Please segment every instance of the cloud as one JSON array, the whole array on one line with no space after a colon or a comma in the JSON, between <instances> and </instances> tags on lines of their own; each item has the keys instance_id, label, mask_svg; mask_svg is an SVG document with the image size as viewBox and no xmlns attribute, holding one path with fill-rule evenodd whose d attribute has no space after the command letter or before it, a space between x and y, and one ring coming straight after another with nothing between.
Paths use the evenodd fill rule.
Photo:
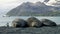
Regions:
<instances>
[{"instance_id":1,"label":"cloud","mask_svg":"<svg viewBox=\"0 0 60 34\"><path fill-rule=\"evenodd\" d=\"M20 1L18 0L0 0L0 3L4 3L15 2Z\"/></svg>"},{"instance_id":2,"label":"cloud","mask_svg":"<svg viewBox=\"0 0 60 34\"><path fill-rule=\"evenodd\" d=\"M58 2L55 0L51 0L48 2L48 4L52 4Z\"/></svg>"},{"instance_id":3,"label":"cloud","mask_svg":"<svg viewBox=\"0 0 60 34\"><path fill-rule=\"evenodd\" d=\"M5 7L4 8L10 6L13 6L13 8L15 4L16 5L20 4L24 2L35 2L39 1L44 2L41 0L0 0L0 7L3 7L1 8Z\"/></svg>"},{"instance_id":4,"label":"cloud","mask_svg":"<svg viewBox=\"0 0 60 34\"><path fill-rule=\"evenodd\" d=\"M43 2L40 0L0 0L0 8L4 10L5 9L10 9L15 7L19 5L24 2L29 2L27 1L31 2L35 2L39 1Z\"/></svg>"},{"instance_id":5,"label":"cloud","mask_svg":"<svg viewBox=\"0 0 60 34\"><path fill-rule=\"evenodd\" d=\"M15 1L9 0L10 1L7 0L3 1L5 0L0 0L0 16L6 14L8 11L17 6L20 4L19 1Z\"/></svg>"},{"instance_id":6,"label":"cloud","mask_svg":"<svg viewBox=\"0 0 60 34\"><path fill-rule=\"evenodd\" d=\"M50 0L46 3L44 4L51 6L55 6L52 4L54 4L58 1L54 0Z\"/></svg>"}]
</instances>

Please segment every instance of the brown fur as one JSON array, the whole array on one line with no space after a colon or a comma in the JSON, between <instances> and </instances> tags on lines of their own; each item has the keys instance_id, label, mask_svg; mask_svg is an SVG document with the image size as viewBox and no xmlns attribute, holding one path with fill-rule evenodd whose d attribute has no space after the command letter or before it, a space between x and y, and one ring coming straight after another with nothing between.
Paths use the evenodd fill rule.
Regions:
<instances>
[{"instance_id":1,"label":"brown fur","mask_svg":"<svg viewBox=\"0 0 60 34\"><path fill-rule=\"evenodd\" d=\"M26 21L22 19L14 19L16 20L12 21L12 26L15 27L27 27L28 25Z\"/></svg>"},{"instance_id":2,"label":"brown fur","mask_svg":"<svg viewBox=\"0 0 60 34\"><path fill-rule=\"evenodd\" d=\"M29 27L41 27L42 25L42 24L38 19L34 17L31 17L27 19L27 20Z\"/></svg>"}]
</instances>

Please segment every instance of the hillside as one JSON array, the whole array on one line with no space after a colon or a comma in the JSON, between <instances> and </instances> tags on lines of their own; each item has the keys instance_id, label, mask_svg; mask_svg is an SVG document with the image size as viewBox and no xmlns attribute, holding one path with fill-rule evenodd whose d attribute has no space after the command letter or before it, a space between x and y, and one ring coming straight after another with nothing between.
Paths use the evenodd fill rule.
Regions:
<instances>
[{"instance_id":1,"label":"hillside","mask_svg":"<svg viewBox=\"0 0 60 34\"><path fill-rule=\"evenodd\" d=\"M59 10L60 12L60 8L58 7L56 7L48 6L43 3L39 2L34 3L28 2L24 2L26 3L23 3L19 6L9 11L6 15L7 16L60 16L59 14L60 14ZM55 12L56 14L54 14ZM56 13L56 12L57 12L58 13Z\"/></svg>"}]
</instances>

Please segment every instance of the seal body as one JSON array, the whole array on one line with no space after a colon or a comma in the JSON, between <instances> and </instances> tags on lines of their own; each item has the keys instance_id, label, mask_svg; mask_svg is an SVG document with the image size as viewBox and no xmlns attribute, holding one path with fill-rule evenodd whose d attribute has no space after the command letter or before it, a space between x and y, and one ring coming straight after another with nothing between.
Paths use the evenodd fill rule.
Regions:
<instances>
[{"instance_id":1,"label":"seal body","mask_svg":"<svg viewBox=\"0 0 60 34\"><path fill-rule=\"evenodd\" d=\"M41 27L42 25L42 24L38 19L34 17L31 17L27 19L27 20L29 27Z\"/></svg>"},{"instance_id":2,"label":"seal body","mask_svg":"<svg viewBox=\"0 0 60 34\"><path fill-rule=\"evenodd\" d=\"M22 19L16 19L12 21L12 26L15 27L27 27L28 26L26 21Z\"/></svg>"},{"instance_id":3,"label":"seal body","mask_svg":"<svg viewBox=\"0 0 60 34\"><path fill-rule=\"evenodd\" d=\"M55 26L58 25L54 22L50 20L46 19L42 19L41 22L42 22L44 26Z\"/></svg>"}]
</instances>

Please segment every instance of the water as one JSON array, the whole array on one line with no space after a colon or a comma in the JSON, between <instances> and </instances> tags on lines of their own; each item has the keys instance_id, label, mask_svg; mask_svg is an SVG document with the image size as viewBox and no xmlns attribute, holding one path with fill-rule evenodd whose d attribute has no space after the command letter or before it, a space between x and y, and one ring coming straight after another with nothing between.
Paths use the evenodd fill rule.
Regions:
<instances>
[{"instance_id":1,"label":"water","mask_svg":"<svg viewBox=\"0 0 60 34\"><path fill-rule=\"evenodd\" d=\"M19 17L0 17L0 26L6 26L7 23L9 23L10 27L12 22L15 18L20 18L26 20L31 16L21 16ZM60 17L46 17L40 16L42 17L39 16L37 17L36 18L40 20L43 19L48 19L53 21L57 23L55 24L60 24Z\"/></svg>"}]
</instances>

